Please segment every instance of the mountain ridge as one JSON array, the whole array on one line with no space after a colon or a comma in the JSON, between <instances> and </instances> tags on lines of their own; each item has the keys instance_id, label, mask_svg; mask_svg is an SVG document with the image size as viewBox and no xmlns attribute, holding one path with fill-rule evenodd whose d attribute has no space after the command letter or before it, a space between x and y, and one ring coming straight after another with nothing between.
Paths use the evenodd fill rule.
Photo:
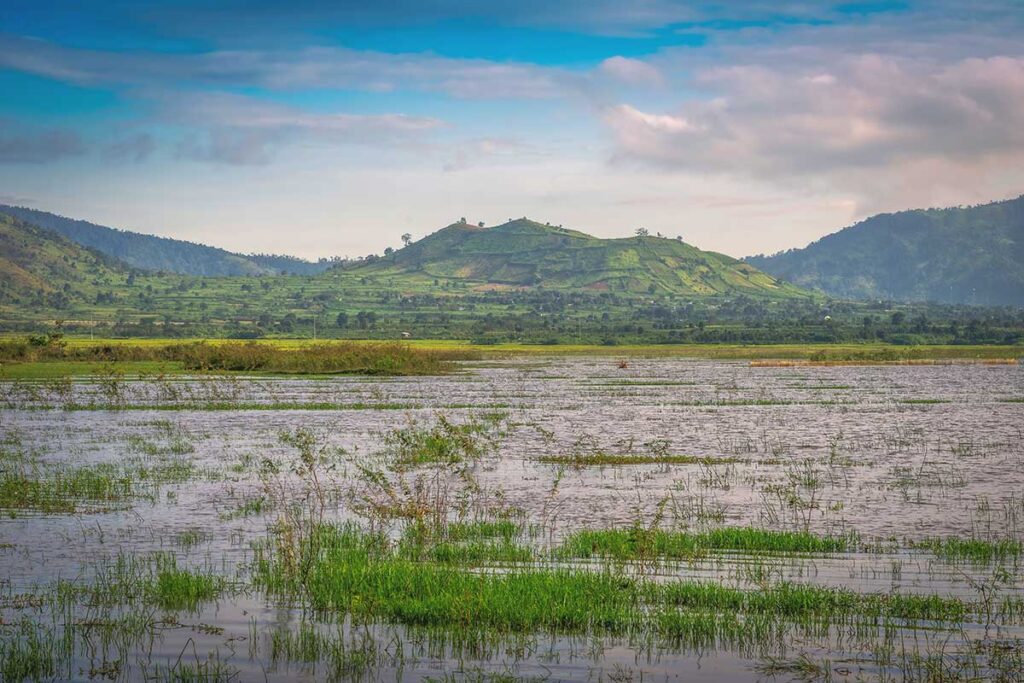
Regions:
<instances>
[{"instance_id":1,"label":"mountain ridge","mask_svg":"<svg viewBox=\"0 0 1024 683\"><path fill-rule=\"evenodd\" d=\"M823 237L800 249L792 249L768 256L760 255L748 257L743 261L791 283L843 298L1024 306L1024 194L1016 198L972 206L935 209L917 209L876 215Z\"/></svg>"},{"instance_id":2,"label":"mountain ridge","mask_svg":"<svg viewBox=\"0 0 1024 683\"><path fill-rule=\"evenodd\" d=\"M95 249L134 267L146 270L205 276L268 275L286 272L293 274L314 275L327 269L330 264L307 261L285 255L241 254L216 247L189 241L114 228L27 207L0 205L0 213L52 231L83 246Z\"/></svg>"}]
</instances>

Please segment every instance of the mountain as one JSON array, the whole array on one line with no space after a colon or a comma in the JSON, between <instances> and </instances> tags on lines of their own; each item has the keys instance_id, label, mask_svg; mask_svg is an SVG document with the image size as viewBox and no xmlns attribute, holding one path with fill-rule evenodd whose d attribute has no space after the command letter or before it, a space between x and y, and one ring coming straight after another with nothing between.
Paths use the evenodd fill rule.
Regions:
<instances>
[{"instance_id":1,"label":"mountain","mask_svg":"<svg viewBox=\"0 0 1024 683\"><path fill-rule=\"evenodd\" d=\"M81 245L90 247L140 269L207 276L277 274L282 272L307 275L323 272L331 265L326 262L311 262L289 256L267 255L242 255L217 248L191 242L121 230L23 207L0 205L0 212L56 232Z\"/></svg>"},{"instance_id":2,"label":"mountain","mask_svg":"<svg viewBox=\"0 0 1024 683\"><path fill-rule=\"evenodd\" d=\"M104 287L120 287L130 278L129 267L99 252L79 245L59 235L9 216L0 214L0 303L28 309L48 307L61 310L71 301L89 299L94 300L97 292Z\"/></svg>"},{"instance_id":3,"label":"mountain","mask_svg":"<svg viewBox=\"0 0 1024 683\"><path fill-rule=\"evenodd\" d=\"M703 251L681 241L649 236L614 239L601 239L579 232L521 219L486 228L463 223L455 223L388 255L341 268L337 271L375 279L390 278L395 287L459 282L477 290L541 287L548 289L573 289L641 293L668 293L702 296L742 293L778 297L807 295L797 287L781 282L740 261L718 253Z\"/></svg>"},{"instance_id":4,"label":"mountain","mask_svg":"<svg viewBox=\"0 0 1024 683\"><path fill-rule=\"evenodd\" d=\"M837 297L860 299L886 299L956 303L1024 306L1024 195L1016 199L963 208L915 210L877 215L825 237L802 249L795 249L773 255L746 258L746 262L766 272L800 286L819 290Z\"/></svg>"}]
</instances>

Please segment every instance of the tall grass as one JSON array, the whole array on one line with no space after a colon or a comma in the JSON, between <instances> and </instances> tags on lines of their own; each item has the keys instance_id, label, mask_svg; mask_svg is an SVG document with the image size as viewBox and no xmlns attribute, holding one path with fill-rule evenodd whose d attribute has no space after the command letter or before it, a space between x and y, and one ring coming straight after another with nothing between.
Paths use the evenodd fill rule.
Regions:
<instances>
[{"instance_id":1,"label":"tall grass","mask_svg":"<svg viewBox=\"0 0 1024 683\"><path fill-rule=\"evenodd\" d=\"M13 510L31 510L48 513L72 513L83 503L97 505L109 504L128 499L136 494L133 478L120 468L107 464L74 468L58 468L46 473L30 472L24 468L0 473L0 509Z\"/></svg>"},{"instance_id":2,"label":"tall grass","mask_svg":"<svg viewBox=\"0 0 1024 683\"><path fill-rule=\"evenodd\" d=\"M160 361L177 363L186 371L249 372L293 374L333 374L344 373L378 375L414 375L439 374L450 369L450 361L479 358L479 352L467 349L422 349L399 343L379 343L327 342L288 348L262 342L246 342L154 344L108 344L73 346L52 345L36 346L26 342L6 340L0 342L0 361L36 362L57 361L99 362Z\"/></svg>"}]
</instances>

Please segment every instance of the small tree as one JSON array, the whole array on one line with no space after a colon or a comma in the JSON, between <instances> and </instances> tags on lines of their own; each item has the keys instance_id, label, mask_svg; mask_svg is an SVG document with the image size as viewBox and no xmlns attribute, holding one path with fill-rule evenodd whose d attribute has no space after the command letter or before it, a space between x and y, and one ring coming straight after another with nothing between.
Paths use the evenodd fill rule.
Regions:
<instances>
[{"instance_id":1,"label":"small tree","mask_svg":"<svg viewBox=\"0 0 1024 683\"><path fill-rule=\"evenodd\" d=\"M635 232L636 236L641 238L649 236L649 232L646 228L637 228Z\"/></svg>"},{"instance_id":2,"label":"small tree","mask_svg":"<svg viewBox=\"0 0 1024 683\"><path fill-rule=\"evenodd\" d=\"M347 327L349 320L349 315L345 312L341 312L337 315L335 323L337 327L343 329Z\"/></svg>"},{"instance_id":3,"label":"small tree","mask_svg":"<svg viewBox=\"0 0 1024 683\"><path fill-rule=\"evenodd\" d=\"M406 233L401 236L401 240L406 247L410 245L412 241L412 236L410 233Z\"/></svg>"},{"instance_id":4,"label":"small tree","mask_svg":"<svg viewBox=\"0 0 1024 683\"><path fill-rule=\"evenodd\" d=\"M394 249L390 246L385 248L384 252L385 256L389 256L394 253Z\"/></svg>"}]
</instances>

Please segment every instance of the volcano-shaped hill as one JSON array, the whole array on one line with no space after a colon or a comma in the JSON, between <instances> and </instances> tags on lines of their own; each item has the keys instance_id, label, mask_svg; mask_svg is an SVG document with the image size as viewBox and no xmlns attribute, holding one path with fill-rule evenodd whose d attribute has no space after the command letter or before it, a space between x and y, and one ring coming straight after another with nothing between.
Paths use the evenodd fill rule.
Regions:
<instances>
[{"instance_id":1,"label":"volcano-shaped hill","mask_svg":"<svg viewBox=\"0 0 1024 683\"><path fill-rule=\"evenodd\" d=\"M487 228L461 223L453 224L388 255L344 267L344 272L388 280L397 287L430 284L436 281L461 282L479 290L526 288L571 289L628 293L670 293L698 296L749 294L776 297L806 296L808 292L780 281L736 259L717 253L700 250L679 240L648 236L613 239L600 239L581 232L543 224L523 218Z\"/></svg>"}]
</instances>

